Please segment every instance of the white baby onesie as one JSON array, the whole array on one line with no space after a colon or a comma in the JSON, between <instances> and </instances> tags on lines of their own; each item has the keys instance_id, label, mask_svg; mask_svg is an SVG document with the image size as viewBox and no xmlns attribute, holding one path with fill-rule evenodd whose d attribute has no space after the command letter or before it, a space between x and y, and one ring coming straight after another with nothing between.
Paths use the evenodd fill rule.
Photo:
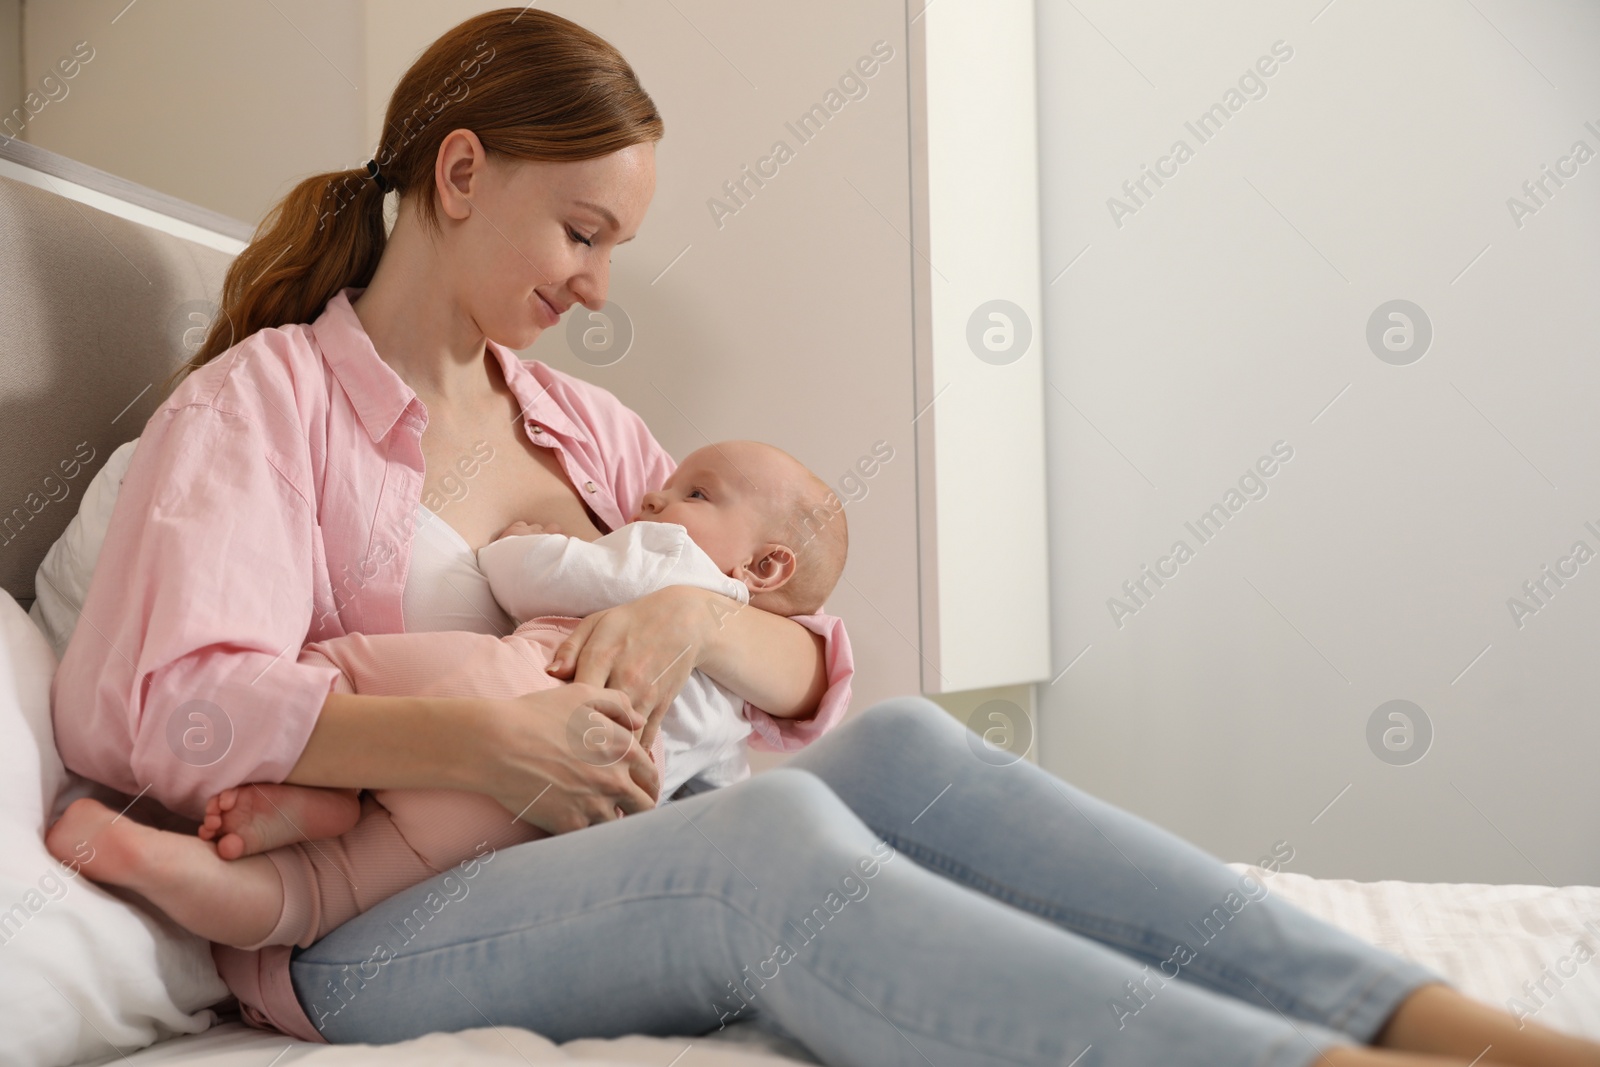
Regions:
<instances>
[{"instance_id":1,"label":"white baby onesie","mask_svg":"<svg viewBox=\"0 0 1600 1067\"><path fill-rule=\"evenodd\" d=\"M692 586L723 594L745 605L750 598L746 585L723 574L681 525L637 520L591 542L562 535L534 534L505 537L478 549L477 560L500 607L519 622L545 615L581 617L626 603L670 585ZM665 800L693 776L720 787L750 776L746 745L752 727L743 714L744 700L696 669L662 718L660 729L665 758L661 796Z\"/></svg>"}]
</instances>

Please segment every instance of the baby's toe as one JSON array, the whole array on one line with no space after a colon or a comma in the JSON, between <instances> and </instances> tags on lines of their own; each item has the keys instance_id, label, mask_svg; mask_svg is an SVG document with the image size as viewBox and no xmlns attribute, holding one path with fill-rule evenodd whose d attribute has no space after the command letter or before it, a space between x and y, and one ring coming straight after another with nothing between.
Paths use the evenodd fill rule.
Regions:
<instances>
[{"instance_id":1,"label":"baby's toe","mask_svg":"<svg viewBox=\"0 0 1600 1067\"><path fill-rule=\"evenodd\" d=\"M236 860L245 854L245 840L236 833L229 833L222 836L217 842L217 851L219 856L226 860Z\"/></svg>"}]
</instances>

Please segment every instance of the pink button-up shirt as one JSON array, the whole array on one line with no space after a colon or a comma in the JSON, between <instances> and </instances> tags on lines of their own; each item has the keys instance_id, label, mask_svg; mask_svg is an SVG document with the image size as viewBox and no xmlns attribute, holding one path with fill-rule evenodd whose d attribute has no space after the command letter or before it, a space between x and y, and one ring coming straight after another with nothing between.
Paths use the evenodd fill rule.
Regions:
<instances>
[{"instance_id":1,"label":"pink button-up shirt","mask_svg":"<svg viewBox=\"0 0 1600 1067\"><path fill-rule=\"evenodd\" d=\"M376 352L349 302L360 290L348 289L331 299L316 323L261 330L190 375L147 422L121 488L80 620L52 683L56 739L67 767L130 794L145 791L169 808L198 818L209 795L241 783L282 781L299 759L337 672L296 662L303 644L351 633L403 632L402 603L424 473L425 406ZM605 390L489 343L522 412L530 441L555 449L566 475L595 514L612 529L624 524L676 466L638 416ZM756 743L779 751L801 747L837 722L847 706L853 658L840 620L820 614L795 620L825 638L829 689L812 719L778 721L747 705Z\"/></svg>"}]
</instances>

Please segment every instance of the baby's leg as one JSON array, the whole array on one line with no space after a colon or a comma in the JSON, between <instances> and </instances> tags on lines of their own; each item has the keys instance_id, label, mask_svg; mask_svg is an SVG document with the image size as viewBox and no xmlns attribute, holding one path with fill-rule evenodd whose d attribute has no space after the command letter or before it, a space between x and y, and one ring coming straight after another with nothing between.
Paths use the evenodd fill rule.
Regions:
<instances>
[{"instance_id":1,"label":"baby's leg","mask_svg":"<svg viewBox=\"0 0 1600 1067\"><path fill-rule=\"evenodd\" d=\"M281 878L264 855L231 862L221 859L210 845L190 835L158 830L121 817L96 800L84 797L72 803L45 836L48 850L62 863L75 866L96 881L128 888L143 896L184 927L209 940L237 946L254 944L269 935L283 910L284 896Z\"/></svg>"},{"instance_id":2,"label":"baby's leg","mask_svg":"<svg viewBox=\"0 0 1600 1067\"><path fill-rule=\"evenodd\" d=\"M363 799L358 825L337 838L299 843L263 854L280 879L282 904L276 923L256 941L235 946L250 949L273 945L309 946L328 932L394 894L438 873L407 841L386 809L369 795ZM457 847L463 859L473 855L473 849L465 844Z\"/></svg>"}]
</instances>

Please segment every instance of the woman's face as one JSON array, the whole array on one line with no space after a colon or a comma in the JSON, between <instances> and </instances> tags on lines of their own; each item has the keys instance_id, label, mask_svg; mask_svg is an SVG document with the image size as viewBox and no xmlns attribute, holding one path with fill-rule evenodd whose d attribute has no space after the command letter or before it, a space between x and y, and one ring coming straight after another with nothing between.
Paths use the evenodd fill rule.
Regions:
<instances>
[{"instance_id":1,"label":"woman's face","mask_svg":"<svg viewBox=\"0 0 1600 1067\"><path fill-rule=\"evenodd\" d=\"M514 350L528 347L575 302L597 311L606 303L612 250L634 238L655 191L654 145L646 142L591 160L557 163L522 161L496 156L478 164L470 178L457 172L451 181L467 204L466 217L446 226L451 238L445 251L451 276L461 279L457 295L460 307L483 335Z\"/></svg>"}]
</instances>

